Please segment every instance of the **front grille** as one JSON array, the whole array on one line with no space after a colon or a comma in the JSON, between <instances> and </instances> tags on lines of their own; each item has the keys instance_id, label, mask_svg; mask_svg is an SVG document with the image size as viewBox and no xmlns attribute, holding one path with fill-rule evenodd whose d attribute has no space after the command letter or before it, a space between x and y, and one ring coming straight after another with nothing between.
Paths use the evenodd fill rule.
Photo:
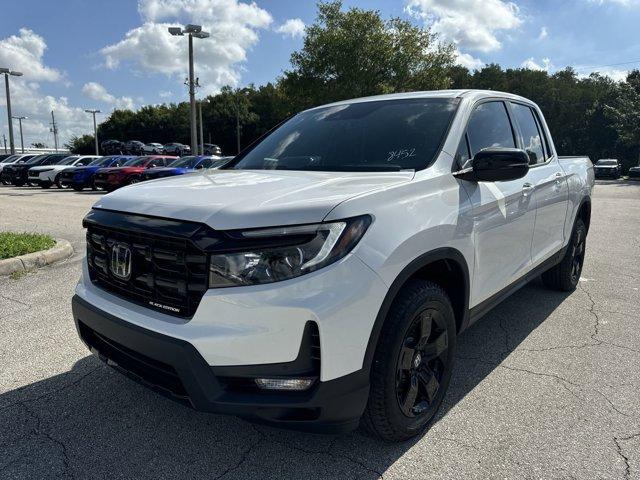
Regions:
<instances>
[{"instance_id":1,"label":"front grille","mask_svg":"<svg viewBox=\"0 0 640 480\"><path fill-rule=\"evenodd\" d=\"M78 325L81 337L93 351L109 363L135 379L160 392L169 395L177 400L190 404L188 394L176 371L172 366L146 356L102 335L80 321Z\"/></svg>"},{"instance_id":2,"label":"front grille","mask_svg":"<svg viewBox=\"0 0 640 480\"><path fill-rule=\"evenodd\" d=\"M207 288L207 254L188 239L124 231L116 228L93 224L87 226L87 259L90 277L94 284L121 297L139 304L171 315L188 318L193 316L201 299ZM130 275L126 280L115 275L111 267L111 257L116 245L122 245L130 250Z\"/></svg>"}]
</instances>

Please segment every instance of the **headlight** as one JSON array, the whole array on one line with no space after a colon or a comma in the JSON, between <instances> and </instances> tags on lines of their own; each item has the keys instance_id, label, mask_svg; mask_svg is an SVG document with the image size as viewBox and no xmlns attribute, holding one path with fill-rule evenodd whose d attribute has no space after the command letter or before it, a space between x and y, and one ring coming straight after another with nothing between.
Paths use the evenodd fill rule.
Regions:
<instances>
[{"instance_id":1,"label":"headlight","mask_svg":"<svg viewBox=\"0 0 640 480\"><path fill-rule=\"evenodd\" d=\"M345 256L360 240L371 222L371 217L367 215L339 221L307 225L248 230L229 234L237 241L238 248L244 243L253 245L240 251L224 253L215 253L210 256L209 288L218 288L234 286L262 284L285 280L309 273L334 262Z\"/></svg>"}]
</instances>

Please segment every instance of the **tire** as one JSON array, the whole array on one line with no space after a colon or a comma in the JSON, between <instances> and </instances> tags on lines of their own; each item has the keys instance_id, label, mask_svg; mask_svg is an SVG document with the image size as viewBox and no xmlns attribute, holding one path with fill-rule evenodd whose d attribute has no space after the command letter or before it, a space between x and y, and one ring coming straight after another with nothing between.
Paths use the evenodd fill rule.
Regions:
<instances>
[{"instance_id":1,"label":"tire","mask_svg":"<svg viewBox=\"0 0 640 480\"><path fill-rule=\"evenodd\" d=\"M67 189L68 187L61 184L60 182L59 175L55 180L56 187L59 189Z\"/></svg>"},{"instance_id":2,"label":"tire","mask_svg":"<svg viewBox=\"0 0 640 480\"><path fill-rule=\"evenodd\" d=\"M127 185L131 185L136 184L141 182L141 179L138 177L132 177L127 183Z\"/></svg>"},{"instance_id":3,"label":"tire","mask_svg":"<svg viewBox=\"0 0 640 480\"><path fill-rule=\"evenodd\" d=\"M542 274L542 278L544 285L551 289L568 292L575 290L579 282L581 272L584 260L587 230L585 225L582 219L578 218L575 223L570 242L564 257L561 262Z\"/></svg>"},{"instance_id":4,"label":"tire","mask_svg":"<svg viewBox=\"0 0 640 480\"><path fill-rule=\"evenodd\" d=\"M387 442L403 441L420 434L427 429L441 405L450 381L455 359L456 335L455 317L451 303L445 291L437 284L429 281L411 280L402 289L392 305L382 329L372 364L369 400L361 421L362 427L371 435ZM414 338L427 332L422 338Z\"/></svg>"}]
</instances>

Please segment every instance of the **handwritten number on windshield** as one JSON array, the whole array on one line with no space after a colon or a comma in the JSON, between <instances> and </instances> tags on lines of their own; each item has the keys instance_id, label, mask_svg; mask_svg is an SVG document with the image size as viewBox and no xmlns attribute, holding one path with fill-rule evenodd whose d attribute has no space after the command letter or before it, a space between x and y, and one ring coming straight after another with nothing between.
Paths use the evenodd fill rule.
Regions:
<instances>
[{"instance_id":1,"label":"handwritten number on windshield","mask_svg":"<svg viewBox=\"0 0 640 480\"><path fill-rule=\"evenodd\" d=\"M410 149L402 149L388 152L388 158L385 160L388 162L400 160L405 159L416 156L415 151L415 147Z\"/></svg>"}]
</instances>

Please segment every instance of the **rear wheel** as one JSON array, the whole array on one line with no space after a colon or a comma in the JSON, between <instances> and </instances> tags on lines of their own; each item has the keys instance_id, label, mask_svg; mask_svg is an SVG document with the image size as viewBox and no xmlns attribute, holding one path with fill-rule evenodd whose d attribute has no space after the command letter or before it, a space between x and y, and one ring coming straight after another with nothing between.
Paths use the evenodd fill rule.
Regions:
<instances>
[{"instance_id":1,"label":"rear wheel","mask_svg":"<svg viewBox=\"0 0 640 480\"><path fill-rule=\"evenodd\" d=\"M371 383L369 400L362 420L363 427L371 434L383 440L391 442L403 441L421 433L428 427L441 404L449 384L453 368L456 339L456 330L454 313L448 296L440 286L428 281L412 280L403 288L391 308L382 330L371 370Z\"/></svg>"},{"instance_id":2,"label":"rear wheel","mask_svg":"<svg viewBox=\"0 0 640 480\"><path fill-rule=\"evenodd\" d=\"M131 185L136 184L140 182L140 178L138 177L133 177L128 181L128 185Z\"/></svg>"},{"instance_id":3,"label":"rear wheel","mask_svg":"<svg viewBox=\"0 0 640 480\"><path fill-rule=\"evenodd\" d=\"M577 287L580 277L583 265L586 243L586 236L587 232L586 227L582 219L578 218L575 224L570 242L564 257L561 262L542 274L542 280L547 287L552 289L564 291L572 291Z\"/></svg>"}]
</instances>

